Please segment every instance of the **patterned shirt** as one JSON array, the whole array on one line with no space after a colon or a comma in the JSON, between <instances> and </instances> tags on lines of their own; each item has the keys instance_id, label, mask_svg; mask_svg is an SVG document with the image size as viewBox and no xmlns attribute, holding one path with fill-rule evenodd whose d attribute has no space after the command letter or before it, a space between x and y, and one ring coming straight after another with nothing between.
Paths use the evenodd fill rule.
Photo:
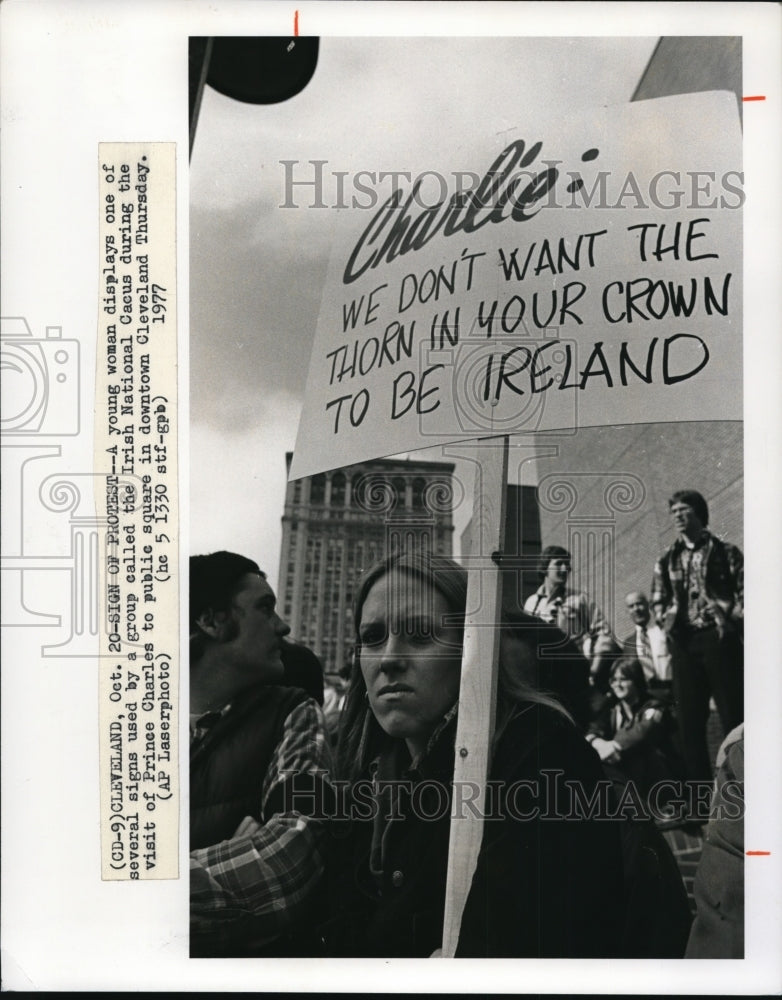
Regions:
<instances>
[{"instance_id":1,"label":"patterned shirt","mask_svg":"<svg viewBox=\"0 0 782 1000\"><path fill-rule=\"evenodd\" d=\"M294 811L275 813L264 825L248 816L240 824L233 837L218 844L192 851L190 855L191 934L207 936L213 946L227 945L250 934L254 945L260 946L275 939L293 924L306 910L308 899L323 875L324 861L321 847L324 831L323 822ZM283 735L273 755L259 790L264 807L279 786L294 773L310 774L327 780L331 769L331 755L322 710L311 698L293 708L285 721ZM220 713L211 713L218 717L230 711L229 705Z\"/></svg>"},{"instance_id":2,"label":"patterned shirt","mask_svg":"<svg viewBox=\"0 0 782 1000\"><path fill-rule=\"evenodd\" d=\"M655 564L651 604L675 616L676 626L698 630L720 625L723 618L739 620L743 617L743 555L739 549L704 530L699 538L693 544L680 536Z\"/></svg>"},{"instance_id":3,"label":"patterned shirt","mask_svg":"<svg viewBox=\"0 0 782 1000\"><path fill-rule=\"evenodd\" d=\"M524 611L550 623L561 625L559 619L561 609L565 612L568 618L568 626L564 629L581 647L585 656L590 657L594 651L595 642L598 636L609 630L600 609L584 592L563 588L554 591L549 597L546 593L545 585L541 585L525 602Z\"/></svg>"}]
</instances>

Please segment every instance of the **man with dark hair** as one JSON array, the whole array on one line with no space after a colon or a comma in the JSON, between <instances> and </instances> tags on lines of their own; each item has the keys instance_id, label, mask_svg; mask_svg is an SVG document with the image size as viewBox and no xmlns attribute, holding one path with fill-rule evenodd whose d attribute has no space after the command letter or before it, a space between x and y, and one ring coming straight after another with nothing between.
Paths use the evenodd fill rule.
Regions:
<instances>
[{"instance_id":1,"label":"man with dark hair","mask_svg":"<svg viewBox=\"0 0 782 1000\"><path fill-rule=\"evenodd\" d=\"M538 570L541 586L525 601L524 611L550 623L555 624L577 644L588 660L592 662L597 650L597 641L606 630L602 613L595 603L591 601L586 593L568 587L567 583L571 569L571 555L565 548L553 545L544 548L541 553Z\"/></svg>"},{"instance_id":2,"label":"man with dark hair","mask_svg":"<svg viewBox=\"0 0 782 1000\"><path fill-rule=\"evenodd\" d=\"M276 613L274 593L256 563L234 553L222 552L190 559L190 726L191 730L190 781L191 953L193 957L289 956L315 954L313 923L323 866L323 811L329 788L330 752L322 712L303 690L284 686L283 638L290 630Z\"/></svg>"},{"instance_id":3,"label":"man with dark hair","mask_svg":"<svg viewBox=\"0 0 782 1000\"><path fill-rule=\"evenodd\" d=\"M737 547L722 541L707 530L709 518L708 505L701 494L693 490L680 490L670 497L669 508L678 537L655 564L652 601L656 621L668 634L672 656L674 696L687 775L691 781L710 781L712 774L707 747L706 734L710 697L714 698L725 733L730 731L743 720L743 555Z\"/></svg>"}]
</instances>

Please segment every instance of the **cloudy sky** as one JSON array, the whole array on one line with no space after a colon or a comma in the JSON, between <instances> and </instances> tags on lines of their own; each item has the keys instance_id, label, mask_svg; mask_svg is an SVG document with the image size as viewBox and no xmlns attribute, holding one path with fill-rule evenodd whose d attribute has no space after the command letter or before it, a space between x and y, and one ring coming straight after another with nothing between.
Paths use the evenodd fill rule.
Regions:
<instances>
[{"instance_id":1,"label":"cloudy sky","mask_svg":"<svg viewBox=\"0 0 782 1000\"><path fill-rule=\"evenodd\" d=\"M311 208L309 188L298 188L294 197L300 208L285 208L285 160L299 160L294 179L313 177L310 160L324 160L324 202L333 204L338 196L333 173L348 170L347 195L354 171L446 171L465 136L491 135L523 125L528 115L538 119L629 101L658 39L564 38L323 38L316 73L304 92L279 105L245 105L205 88L191 164L191 552L228 548L258 559L276 586L285 484L285 451L293 449L334 224L334 208ZM466 507L455 512L457 535L471 513ZM378 193L388 195L390 189L378 182Z\"/></svg>"}]
</instances>

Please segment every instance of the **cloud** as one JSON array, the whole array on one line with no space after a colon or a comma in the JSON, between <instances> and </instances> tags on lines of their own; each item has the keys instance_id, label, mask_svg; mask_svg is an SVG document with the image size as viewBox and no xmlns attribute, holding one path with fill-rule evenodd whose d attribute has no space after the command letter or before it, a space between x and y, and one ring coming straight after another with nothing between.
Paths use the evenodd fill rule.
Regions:
<instances>
[{"instance_id":1,"label":"cloud","mask_svg":"<svg viewBox=\"0 0 782 1000\"><path fill-rule=\"evenodd\" d=\"M516 128L524 138L535 122L556 122L558 117L584 108L629 101L657 40L653 38L426 38L322 38L316 75L303 93L280 105L248 106L205 90L191 166L191 397L192 531L195 550L234 546L276 573L285 478L284 451L293 447L327 265L330 241L342 214L329 209L280 209L285 197L282 160L324 160L330 186L337 170L484 170L487 164L462 163L458 152L464 142ZM213 469L225 474L216 486Z\"/></svg>"},{"instance_id":2,"label":"cloud","mask_svg":"<svg viewBox=\"0 0 782 1000\"><path fill-rule=\"evenodd\" d=\"M281 160L325 159L333 170L403 170L446 169L465 137L487 130L509 129L580 108L629 100L657 39L651 38L325 38L321 39L318 67L309 85L291 100L273 105L246 105L205 88L191 167L192 199L204 207L228 209L260 197L269 204L278 204L282 186Z\"/></svg>"},{"instance_id":3,"label":"cloud","mask_svg":"<svg viewBox=\"0 0 782 1000\"><path fill-rule=\"evenodd\" d=\"M255 559L268 575L272 586L276 586L280 544L280 520L283 514L286 483L285 452L292 450L300 405L296 398L286 393L277 393L267 399L262 412L255 411L254 427L226 429L193 422L190 431L190 550L192 554L228 549Z\"/></svg>"},{"instance_id":4,"label":"cloud","mask_svg":"<svg viewBox=\"0 0 782 1000\"><path fill-rule=\"evenodd\" d=\"M462 163L458 151L464 139L483 131L529 127L529 123L584 106L629 98L655 39L385 38L322 39L317 72L306 89L291 100L274 105L251 106L205 90L191 170L191 410L195 418L225 430L250 428L268 393L279 389L302 396L333 233L345 213L311 207L315 189L304 186L294 189L299 209L280 209L286 198L284 159L297 160L295 179L308 180L315 174L309 160L325 160L323 198L329 205L337 201L337 170L350 173L343 182L347 198L364 196L354 187L354 171L423 171L484 170L488 163ZM385 199L392 183L377 180L378 194Z\"/></svg>"},{"instance_id":5,"label":"cloud","mask_svg":"<svg viewBox=\"0 0 782 1000\"><path fill-rule=\"evenodd\" d=\"M195 418L225 430L252 428L259 412L265 412L269 395L280 390L302 396L328 257L327 242L295 237L296 216L304 213L290 213L291 228L276 224L278 215L235 208L223 211L193 211L191 222L191 408Z\"/></svg>"}]
</instances>

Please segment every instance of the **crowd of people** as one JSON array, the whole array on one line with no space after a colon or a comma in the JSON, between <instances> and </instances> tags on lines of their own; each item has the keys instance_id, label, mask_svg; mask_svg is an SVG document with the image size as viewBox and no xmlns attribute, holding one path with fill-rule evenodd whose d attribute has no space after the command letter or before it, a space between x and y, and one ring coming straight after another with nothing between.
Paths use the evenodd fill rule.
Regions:
<instances>
[{"instance_id":1,"label":"crowd of people","mask_svg":"<svg viewBox=\"0 0 782 1000\"><path fill-rule=\"evenodd\" d=\"M482 843L459 925L456 957L671 958L685 956L719 957L708 942L722 940L719 953L741 954L741 857L743 770L739 781L735 733L722 753L733 769L713 796L705 726L713 697L726 733L740 723L743 667L741 552L708 532L707 502L695 491L680 491L669 500L678 538L654 566L651 604L640 590L626 596L635 632L618 642L590 596L567 587L572 562L565 548L550 546L541 555L539 587L522 609L501 609L496 708L489 771L481 812ZM370 569L359 583L354 601L355 655L343 699L328 690L315 654L288 639L289 628L277 614L274 594L257 564L230 552L191 558L190 636L191 955L200 956L430 957L440 955L448 873L450 825L476 817L452 815L454 760L467 590L467 572L453 560L416 552L396 553ZM706 863L695 886L700 908L694 928L681 875L659 827L708 820ZM733 864L719 863L726 844ZM719 884L728 869L731 885Z\"/></svg>"}]
</instances>

